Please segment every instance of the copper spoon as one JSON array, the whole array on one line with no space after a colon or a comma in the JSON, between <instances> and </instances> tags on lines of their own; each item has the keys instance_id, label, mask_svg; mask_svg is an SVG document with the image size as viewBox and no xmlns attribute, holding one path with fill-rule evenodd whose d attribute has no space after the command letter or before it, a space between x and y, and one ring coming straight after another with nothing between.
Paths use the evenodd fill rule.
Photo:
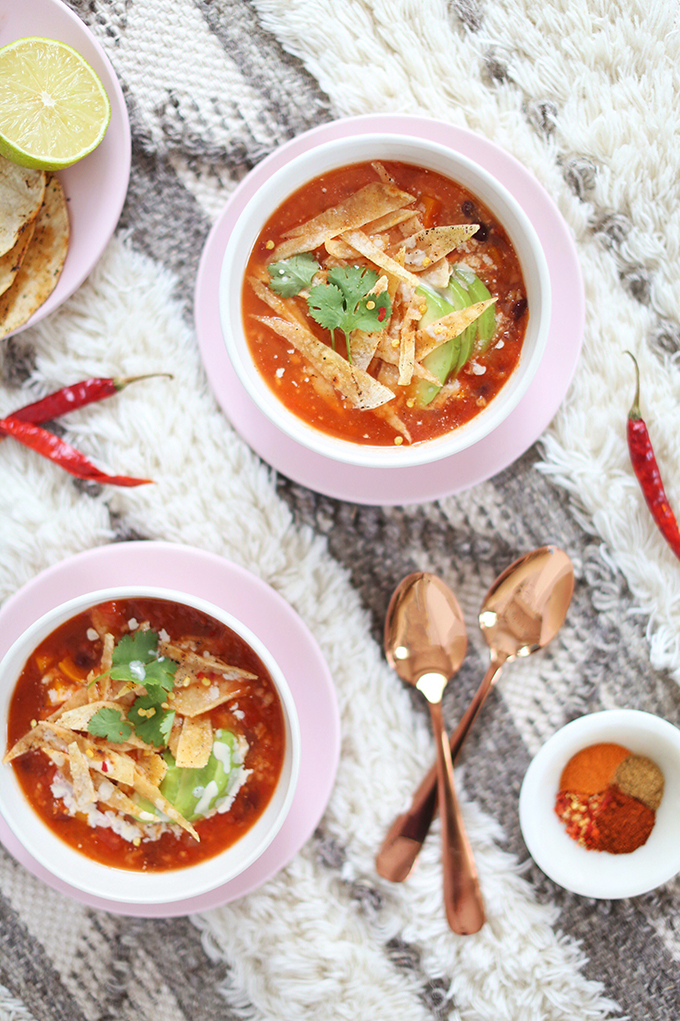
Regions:
<instances>
[{"instance_id":1,"label":"copper spoon","mask_svg":"<svg viewBox=\"0 0 680 1021\"><path fill-rule=\"evenodd\" d=\"M436 783L441 810L445 910L450 929L459 934L473 934L481 928L485 920L484 908L472 853L464 828L455 789L449 740L444 729L441 707L442 696L447 683L463 662L467 646L466 630L458 602L448 587L436 576L423 572L407 576L395 590L387 611L384 642L387 659L401 678L418 689L428 701L437 748Z\"/></svg>"},{"instance_id":2,"label":"copper spoon","mask_svg":"<svg viewBox=\"0 0 680 1021\"><path fill-rule=\"evenodd\" d=\"M574 584L573 565L563 550L546 545L518 559L501 574L488 591L479 614L479 623L490 650L490 664L483 680L450 741L451 759L455 761L471 727L505 663L531 654L549 643L563 623L571 600ZM437 804L437 773L434 765L427 774L414 795L410 808L395 819L376 858L376 869L381 876L393 882L402 882L410 873L430 826Z\"/></svg>"}]
</instances>

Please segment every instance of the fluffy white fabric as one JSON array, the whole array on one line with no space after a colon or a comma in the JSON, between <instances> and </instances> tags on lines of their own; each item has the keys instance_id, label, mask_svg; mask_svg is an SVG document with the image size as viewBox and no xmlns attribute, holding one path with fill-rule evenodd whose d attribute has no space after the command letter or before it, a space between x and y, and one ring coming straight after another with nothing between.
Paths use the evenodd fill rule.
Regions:
<instances>
[{"instance_id":1,"label":"fluffy white fabric","mask_svg":"<svg viewBox=\"0 0 680 1021\"><path fill-rule=\"evenodd\" d=\"M69 436L85 450L96 450L107 466L155 478L156 485L106 494L107 505L148 536L188 543L225 555L267 580L294 606L318 639L337 686L343 729L341 764L324 825L348 853L341 888L320 865L310 842L286 869L250 897L197 919L211 948L232 964L230 1001L248 998L266 1018L320 1017L328 1001L338 1004L336 1017L427 1017L412 975L395 972L379 948L397 933L425 947L428 975L455 975L451 991L465 1019L604 1017L609 1006L598 985L579 976L579 953L554 931L555 910L538 905L516 862L499 848L496 822L468 804L465 811L491 919L479 935L463 943L452 939L442 915L437 838L426 848L423 868L402 888L381 887L387 906L374 916L360 912L350 891L375 883L374 854L388 823L418 781L432 741L425 721L414 719L407 692L398 686L369 635L368 622L343 570L328 557L324 541L292 526L289 509L276 497L269 472L234 433L206 389L193 336L183 320L168 273L115 239L89 280L65 307L33 329L39 355L37 377L47 385L92 372L138 374L163 368L175 376L138 384L123 396L71 415ZM104 497L77 501L59 470L8 444L3 453L12 485L2 491L3 512L19 506L25 531L6 529L12 542L1 570L4 594L55 560L108 539ZM520 951L509 960L502 950L508 943ZM482 978L493 962L494 982Z\"/></svg>"},{"instance_id":2,"label":"fluffy white fabric","mask_svg":"<svg viewBox=\"0 0 680 1021\"><path fill-rule=\"evenodd\" d=\"M71 415L68 436L112 470L153 477L156 485L83 499L56 468L9 442L2 445L0 599L55 561L111 538L110 512L124 514L127 525L147 536L192 544L235 560L273 585L307 622L322 647L337 685L343 724L342 757L324 826L347 851L342 880L328 876L310 842L281 874L246 899L196 918L211 953L232 965L225 996L236 1011L259 1021L325 1017L386 1019L428 1017L414 973L392 969L380 949L397 933L423 948L423 969L428 976L451 976L451 1021L577 1021L605 1018L615 1008L583 974L579 948L561 936L554 907L538 903L517 862L499 847L501 835L494 820L463 800L489 911L489 923L475 938L453 940L442 917L436 840L426 845L422 869L403 887L378 886L385 902L380 913L350 894L376 883L372 858L388 823L418 780L431 737L378 654L356 594L320 539L293 525L290 512L275 494L271 475L232 430L206 387L194 338L173 292L171 275L117 238L85 285L63 308L29 332L39 354L33 385L44 393L69 378L170 371L175 379L140 382L121 398ZM253 0L264 22L288 51L300 57L330 96L337 114L383 111L421 112L481 131L520 158L552 194L577 239L587 289L588 313L584 350L570 394L544 437L544 470L575 496L584 525L602 538L648 616L653 661L680 677L679 568L649 519L627 460L624 423L635 385L627 348L640 357L644 405L672 500L680 509L680 366L676 357L658 362L643 341L662 320L676 318L680 307L678 167L678 36L675 7L662 3L511 0L467 9L484 17L481 31L467 33L444 0L348 0L332 6L315 0ZM591 230L593 206L625 212L631 229L615 251L604 249ZM641 265L649 280L651 303L643 305L621 289L618 275ZM208 210L217 210L225 189L184 169L183 179ZM212 44L183 2L183 46L200 53ZM546 101L559 112L549 138L538 132L527 111ZM154 117L146 79L130 70L129 84L143 116ZM562 174L569 155L587 153L596 171L577 166L579 197ZM491 90L477 77L480 66L503 68ZM26 1018L0 999L0 1017ZM3 391L1 413L17 400ZM179 18L166 7L169 31ZM132 5L131 17L143 16L143 5Z\"/></svg>"}]
</instances>

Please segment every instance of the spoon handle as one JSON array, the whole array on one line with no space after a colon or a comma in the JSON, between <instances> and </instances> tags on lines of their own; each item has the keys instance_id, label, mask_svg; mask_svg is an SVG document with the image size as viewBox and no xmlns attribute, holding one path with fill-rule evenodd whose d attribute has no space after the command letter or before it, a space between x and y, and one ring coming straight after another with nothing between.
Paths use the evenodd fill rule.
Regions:
<instances>
[{"instance_id":1,"label":"spoon handle","mask_svg":"<svg viewBox=\"0 0 680 1021\"><path fill-rule=\"evenodd\" d=\"M408 810L395 818L376 857L376 867L378 874L392 882L403 882L409 875L429 830L437 805L437 767L436 762L426 774L416 791ZM505 660L504 658L492 661L477 691L450 740L451 761L455 762L468 733L497 677Z\"/></svg>"},{"instance_id":2,"label":"spoon handle","mask_svg":"<svg viewBox=\"0 0 680 1021\"><path fill-rule=\"evenodd\" d=\"M440 702L432 702L430 708L437 749L437 776L441 821L443 864L444 903L447 920L451 929L458 934L466 935L478 932L485 922L484 906L473 856L465 830L455 788L450 747L444 728Z\"/></svg>"}]
</instances>

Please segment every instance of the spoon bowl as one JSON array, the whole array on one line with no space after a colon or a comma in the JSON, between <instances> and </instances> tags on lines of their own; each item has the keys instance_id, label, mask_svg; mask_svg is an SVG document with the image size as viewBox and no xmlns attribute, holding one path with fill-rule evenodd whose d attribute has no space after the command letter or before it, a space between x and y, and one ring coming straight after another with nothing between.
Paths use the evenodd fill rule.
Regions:
<instances>
[{"instance_id":1,"label":"spoon bowl","mask_svg":"<svg viewBox=\"0 0 680 1021\"><path fill-rule=\"evenodd\" d=\"M460 935L478 932L486 919L476 870L455 790L450 745L444 730L441 701L448 680L461 667L467 648L467 635L461 611L455 596L441 579L424 571L406 577L396 589L388 608L385 627L385 650L388 661L403 680L417 688L428 701L437 748L436 781L441 808L445 911L450 928Z\"/></svg>"},{"instance_id":2,"label":"spoon bowl","mask_svg":"<svg viewBox=\"0 0 680 1021\"><path fill-rule=\"evenodd\" d=\"M451 761L455 762L470 729L506 662L530 655L549 643L562 626L572 597L574 585L573 564L565 552L551 545L538 548L513 562L494 582L484 598L479 616L480 628L489 647L490 663L482 682L450 741ZM376 869L381 876L393 882L402 882L410 873L428 831L437 806L437 768L433 766L420 784L407 811L396 818L385 838L376 859Z\"/></svg>"}]
</instances>

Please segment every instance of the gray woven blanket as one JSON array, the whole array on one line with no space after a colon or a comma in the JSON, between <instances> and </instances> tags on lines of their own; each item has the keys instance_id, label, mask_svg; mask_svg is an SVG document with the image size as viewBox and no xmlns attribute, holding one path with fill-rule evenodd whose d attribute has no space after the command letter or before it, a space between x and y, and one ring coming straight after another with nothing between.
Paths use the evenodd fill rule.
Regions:
<instances>
[{"instance_id":1,"label":"gray woven blanket","mask_svg":"<svg viewBox=\"0 0 680 1021\"><path fill-rule=\"evenodd\" d=\"M518 826L518 793L529 762L545 740L567 721L601 708L643 708L680 726L680 565L652 524L627 458L624 426L635 383L625 349L635 352L642 368L644 404L672 501L680 508L680 117L680 30L676 0L335 0L68 0L107 54L123 88L132 130L132 172L119 227L90 277L59 310L0 345L0 413L85 376L172 372L173 380L146 384L62 421L68 438L105 465L154 478L156 485L128 491L82 484L9 440L0 445L0 600L6 601L47 567L109 543L162 541L196 547L246 568L284 597L305 622L329 665L340 711L340 760L329 802L300 850L263 886L225 904L171 918L129 917L92 908L45 885L0 848L0 1021L297 1021L308 1019L443 1021L673 1021L680 1016L680 883L628 900L592 900L565 892L532 863ZM267 154L307 130L340 117L386 113L423 115L474 131L515 156L553 198L577 247L588 301L583 351L565 401L539 440L493 478L433 500L405 499L398 504L337 499L273 470L251 451L216 400L201 362L195 327L194 290L203 245L237 183ZM378 877L373 860L383 835L432 760L429 716L389 670L380 650L385 609L397 581L415 569L438 572L457 592L469 630L470 651L443 704L449 728L459 719L485 670L488 653L476 626L481 599L494 578L518 556L549 541L569 552L576 569L576 589L564 628L546 651L508 666L471 734L455 772L490 918L478 936L455 937L442 916L438 827L433 828L415 875L396 887Z\"/></svg>"}]
</instances>

